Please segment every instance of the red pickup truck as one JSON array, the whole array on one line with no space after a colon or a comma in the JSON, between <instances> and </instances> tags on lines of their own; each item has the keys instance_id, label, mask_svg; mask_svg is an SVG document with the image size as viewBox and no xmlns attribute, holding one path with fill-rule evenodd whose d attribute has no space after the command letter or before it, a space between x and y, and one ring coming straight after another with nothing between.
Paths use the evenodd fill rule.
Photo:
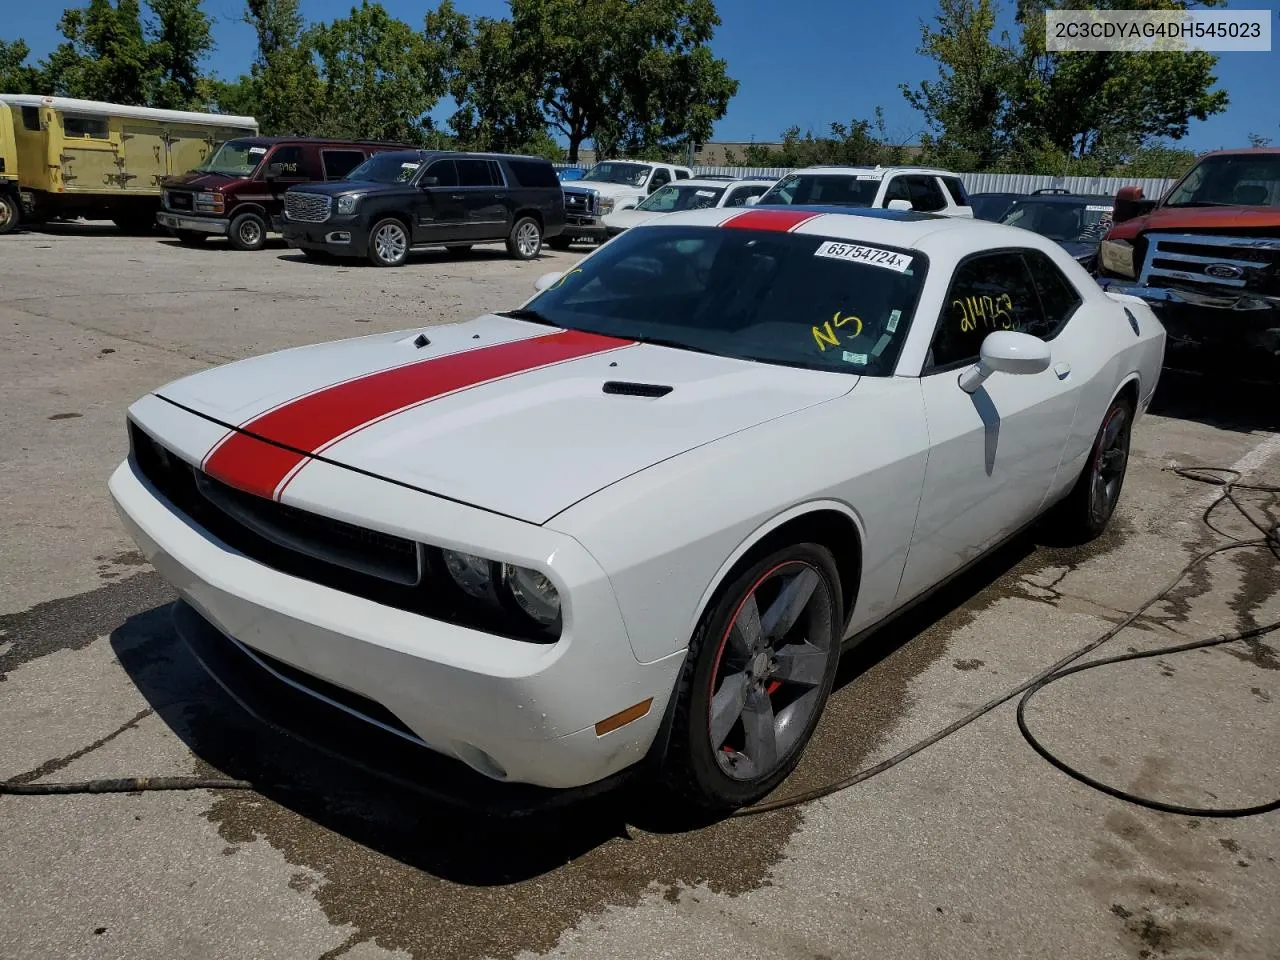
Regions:
<instances>
[{"instance_id":1,"label":"red pickup truck","mask_svg":"<svg viewBox=\"0 0 1280 960\"><path fill-rule=\"evenodd\" d=\"M1153 306L1168 331L1166 365L1201 372L1226 370L1237 377L1270 381L1280 377L1280 147L1220 151L1207 154L1158 201L1145 198L1139 187L1125 187L1116 194L1112 227L1101 244L1098 265L1099 282L1110 289L1139 296Z\"/></svg>"}]
</instances>

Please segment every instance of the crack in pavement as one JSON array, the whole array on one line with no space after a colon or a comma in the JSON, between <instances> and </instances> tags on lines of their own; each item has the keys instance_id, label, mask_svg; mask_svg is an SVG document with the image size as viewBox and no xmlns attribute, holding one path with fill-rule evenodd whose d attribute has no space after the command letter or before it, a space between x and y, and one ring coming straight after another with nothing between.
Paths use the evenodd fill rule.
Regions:
<instances>
[{"instance_id":1,"label":"crack in pavement","mask_svg":"<svg viewBox=\"0 0 1280 960\"><path fill-rule=\"evenodd\" d=\"M125 732L136 727L138 723L155 712L151 707L140 711L132 718L111 732L84 747L62 757L50 759L33 769L10 778L11 783L29 783L62 770L77 760L101 748Z\"/></svg>"}]
</instances>

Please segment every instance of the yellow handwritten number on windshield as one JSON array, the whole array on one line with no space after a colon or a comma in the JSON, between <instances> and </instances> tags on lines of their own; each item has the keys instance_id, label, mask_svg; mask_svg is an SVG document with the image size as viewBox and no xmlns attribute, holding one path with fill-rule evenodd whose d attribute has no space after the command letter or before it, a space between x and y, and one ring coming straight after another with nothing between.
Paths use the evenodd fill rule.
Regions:
<instances>
[{"instance_id":1,"label":"yellow handwritten number on windshield","mask_svg":"<svg viewBox=\"0 0 1280 960\"><path fill-rule=\"evenodd\" d=\"M827 347L840 347L840 336L834 331L853 323L855 327L851 334L854 338L862 334L863 324L860 318L851 314L844 315L839 309L833 316L832 320L825 323L820 327L815 325L811 329L812 335L820 350L826 351Z\"/></svg>"}]
</instances>

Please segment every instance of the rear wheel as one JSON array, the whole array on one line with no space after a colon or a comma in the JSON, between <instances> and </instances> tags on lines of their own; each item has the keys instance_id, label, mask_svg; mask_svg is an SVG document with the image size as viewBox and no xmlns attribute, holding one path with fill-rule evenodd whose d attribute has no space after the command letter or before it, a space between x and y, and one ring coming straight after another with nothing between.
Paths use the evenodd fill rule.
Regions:
<instances>
[{"instance_id":1,"label":"rear wheel","mask_svg":"<svg viewBox=\"0 0 1280 960\"><path fill-rule=\"evenodd\" d=\"M842 620L839 576L831 553L819 544L803 543L783 548L752 564L733 579L708 610L694 636L677 690L670 746L664 762L663 779L673 793L705 810L723 811L753 803L770 792L794 770L827 702L839 660Z\"/></svg>"},{"instance_id":2,"label":"rear wheel","mask_svg":"<svg viewBox=\"0 0 1280 960\"><path fill-rule=\"evenodd\" d=\"M508 253L514 258L525 261L534 259L540 251L542 243L542 230L538 221L531 217L526 216L518 219L513 226L506 243Z\"/></svg>"},{"instance_id":3,"label":"rear wheel","mask_svg":"<svg viewBox=\"0 0 1280 960\"><path fill-rule=\"evenodd\" d=\"M1132 402L1125 396L1113 401L1102 421L1085 467L1068 496L1056 506L1049 520L1054 533L1065 543L1080 544L1093 540L1103 533L1115 512L1126 475L1134 413Z\"/></svg>"},{"instance_id":4,"label":"rear wheel","mask_svg":"<svg viewBox=\"0 0 1280 960\"><path fill-rule=\"evenodd\" d=\"M230 224L228 234L228 239L233 249L244 251L254 251L262 249L265 245L267 228L265 222L261 216L252 212L246 212L235 217Z\"/></svg>"},{"instance_id":5,"label":"rear wheel","mask_svg":"<svg viewBox=\"0 0 1280 960\"><path fill-rule=\"evenodd\" d=\"M9 233L16 229L20 220L20 207L17 197L6 193L0 193L0 235Z\"/></svg>"},{"instance_id":6,"label":"rear wheel","mask_svg":"<svg viewBox=\"0 0 1280 960\"><path fill-rule=\"evenodd\" d=\"M402 221L394 218L387 218L376 223L371 231L368 252L369 261L376 266L390 267L403 265L407 259L410 243L407 229Z\"/></svg>"}]
</instances>

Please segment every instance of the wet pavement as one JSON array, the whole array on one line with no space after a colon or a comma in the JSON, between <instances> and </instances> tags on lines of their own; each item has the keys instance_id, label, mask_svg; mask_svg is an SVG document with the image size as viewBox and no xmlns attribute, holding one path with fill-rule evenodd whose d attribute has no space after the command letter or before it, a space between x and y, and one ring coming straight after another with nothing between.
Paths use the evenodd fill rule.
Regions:
<instances>
[{"instance_id":1,"label":"wet pavement","mask_svg":"<svg viewBox=\"0 0 1280 960\"><path fill-rule=\"evenodd\" d=\"M0 277L0 440L11 455L0 464L6 560L0 579L0 776L26 780L197 774L251 779L260 790L1 799L0 957L314 958L719 957L1280 957L1280 814L1226 822L1156 814L1099 794L1053 770L1022 741L1008 704L876 779L804 807L712 824L689 824L637 786L532 820L499 823L369 778L251 720L208 679L170 627L172 592L132 549L106 499L105 479L124 453L123 408L147 389L208 364L279 347L457 318L522 299L536 276L573 258L563 254L521 265L484 250L465 257L426 254L400 271L310 265L281 247L254 255L75 231L7 237ZM1214 492L1173 475L1170 463L1237 465L1257 482L1280 483L1280 417L1271 398L1172 378L1138 428L1121 510L1107 535L1085 548L1063 549L1023 536L848 654L816 737L780 797L846 777L949 723L1114 625L1220 536L1199 521ZM1280 644L1274 639L1141 661L1077 675L1043 692L1028 713L1038 735L1072 764L1122 787L1184 804L1252 803L1280 795ZM1254 550L1213 559L1094 657L1167 644L1280 619L1280 566ZM1228 535L1251 535L1229 508L1210 518ZM1258 515L1280 520L1274 497L1240 495Z\"/></svg>"}]
</instances>

